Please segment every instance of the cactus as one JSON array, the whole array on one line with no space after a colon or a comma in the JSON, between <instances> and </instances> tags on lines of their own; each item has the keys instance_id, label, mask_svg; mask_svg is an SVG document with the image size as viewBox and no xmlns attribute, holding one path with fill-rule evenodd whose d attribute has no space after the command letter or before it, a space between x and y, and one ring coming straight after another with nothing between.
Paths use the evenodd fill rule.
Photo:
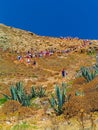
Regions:
<instances>
[{"instance_id":1,"label":"cactus","mask_svg":"<svg viewBox=\"0 0 98 130\"><path fill-rule=\"evenodd\" d=\"M53 95L51 95L51 99L50 97L49 102L52 108L53 108L57 115L59 115L63 113L62 107L65 101L65 99L67 96L66 95L66 91L65 87L62 87L61 91L60 89L57 85L55 88L55 96Z\"/></svg>"},{"instance_id":2,"label":"cactus","mask_svg":"<svg viewBox=\"0 0 98 130\"><path fill-rule=\"evenodd\" d=\"M96 75L96 71L94 70L90 71L86 68L85 67L81 67L80 69L83 77L88 81L86 82L89 82L94 79Z\"/></svg>"}]
</instances>

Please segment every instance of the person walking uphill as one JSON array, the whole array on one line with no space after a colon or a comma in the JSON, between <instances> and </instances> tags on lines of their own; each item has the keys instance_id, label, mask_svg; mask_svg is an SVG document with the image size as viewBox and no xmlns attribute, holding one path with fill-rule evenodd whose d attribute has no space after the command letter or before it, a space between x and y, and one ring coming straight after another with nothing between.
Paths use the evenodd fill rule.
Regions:
<instances>
[{"instance_id":1,"label":"person walking uphill","mask_svg":"<svg viewBox=\"0 0 98 130\"><path fill-rule=\"evenodd\" d=\"M62 72L62 78L64 78L66 73L65 72L64 68L63 67L61 74Z\"/></svg>"}]
</instances>

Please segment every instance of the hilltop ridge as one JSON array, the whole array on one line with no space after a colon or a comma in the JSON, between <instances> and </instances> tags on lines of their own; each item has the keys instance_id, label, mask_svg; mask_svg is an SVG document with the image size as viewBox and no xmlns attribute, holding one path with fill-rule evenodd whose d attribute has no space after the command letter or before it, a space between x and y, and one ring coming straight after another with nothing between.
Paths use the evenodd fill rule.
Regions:
<instances>
[{"instance_id":1,"label":"hilltop ridge","mask_svg":"<svg viewBox=\"0 0 98 130\"><path fill-rule=\"evenodd\" d=\"M4 50L8 49L16 51L18 50L19 51L26 51L31 49L32 48L36 50L41 50L50 49L50 48L58 50L59 49L63 49L65 47L81 45L84 41L83 39L67 37L63 38L64 37L56 38L44 36L40 36L28 31L26 31L19 29L9 26L3 25L5 24L0 24L0 48L3 48ZM90 42L91 41L94 43L97 43L97 40L88 40L86 40Z\"/></svg>"}]
</instances>

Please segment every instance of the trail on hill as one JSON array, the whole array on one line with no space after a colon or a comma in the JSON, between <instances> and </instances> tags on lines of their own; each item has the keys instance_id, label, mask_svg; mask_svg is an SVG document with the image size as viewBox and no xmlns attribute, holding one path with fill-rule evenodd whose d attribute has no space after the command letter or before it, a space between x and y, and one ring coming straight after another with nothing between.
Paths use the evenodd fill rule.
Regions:
<instances>
[{"instance_id":1,"label":"trail on hill","mask_svg":"<svg viewBox=\"0 0 98 130\"><path fill-rule=\"evenodd\" d=\"M44 68L40 67L40 69L53 73L53 74L58 73L60 72L58 71L56 71Z\"/></svg>"}]
</instances>

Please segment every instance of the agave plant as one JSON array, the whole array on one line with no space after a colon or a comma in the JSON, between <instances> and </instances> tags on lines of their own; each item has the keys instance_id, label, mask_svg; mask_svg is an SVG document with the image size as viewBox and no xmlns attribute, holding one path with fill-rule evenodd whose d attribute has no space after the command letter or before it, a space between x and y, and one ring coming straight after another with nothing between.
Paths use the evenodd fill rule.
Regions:
<instances>
[{"instance_id":1,"label":"agave plant","mask_svg":"<svg viewBox=\"0 0 98 130\"><path fill-rule=\"evenodd\" d=\"M96 75L96 71L94 70L90 71L85 67L81 67L80 69L83 77L85 78L87 82L89 82L94 79Z\"/></svg>"},{"instance_id":2,"label":"agave plant","mask_svg":"<svg viewBox=\"0 0 98 130\"><path fill-rule=\"evenodd\" d=\"M65 101L65 99L67 96L66 95L66 91L65 87L62 87L61 91L60 89L56 84L55 89L55 96L53 95L51 95L51 99L50 97L49 102L52 108L53 108L57 115L59 115L63 113L62 107Z\"/></svg>"},{"instance_id":3,"label":"agave plant","mask_svg":"<svg viewBox=\"0 0 98 130\"><path fill-rule=\"evenodd\" d=\"M32 85L31 89L30 96L29 94L30 98L33 98L37 96L37 94L35 89Z\"/></svg>"},{"instance_id":4,"label":"agave plant","mask_svg":"<svg viewBox=\"0 0 98 130\"><path fill-rule=\"evenodd\" d=\"M17 85L15 86L11 86L10 89L10 96L9 96L5 94L1 94L8 100L15 100L19 102L22 106L29 106L30 104L30 100L33 98L39 96L37 97L41 97L45 96L45 90L41 87L38 88L38 90L35 90L35 89L32 85L31 89L30 94L26 94L24 90L21 82L19 82L15 84Z\"/></svg>"},{"instance_id":5,"label":"agave plant","mask_svg":"<svg viewBox=\"0 0 98 130\"><path fill-rule=\"evenodd\" d=\"M45 90L42 86L38 88L37 92L37 96L40 97L44 97L45 95Z\"/></svg>"},{"instance_id":6,"label":"agave plant","mask_svg":"<svg viewBox=\"0 0 98 130\"><path fill-rule=\"evenodd\" d=\"M95 64L94 68L96 72L96 75L98 75L98 64Z\"/></svg>"},{"instance_id":7,"label":"agave plant","mask_svg":"<svg viewBox=\"0 0 98 130\"><path fill-rule=\"evenodd\" d=\"M5 94L2 95L8 100L15 100L19 102L21 104L23 105L21 106L29 106L30 104L30 98L31 100L30 95L26 95L24 91L21 83L19 82L15 84L17 85L15 87L13 86L10 87L10 96L9 96Z\"/></svg>"}]
</instances>

